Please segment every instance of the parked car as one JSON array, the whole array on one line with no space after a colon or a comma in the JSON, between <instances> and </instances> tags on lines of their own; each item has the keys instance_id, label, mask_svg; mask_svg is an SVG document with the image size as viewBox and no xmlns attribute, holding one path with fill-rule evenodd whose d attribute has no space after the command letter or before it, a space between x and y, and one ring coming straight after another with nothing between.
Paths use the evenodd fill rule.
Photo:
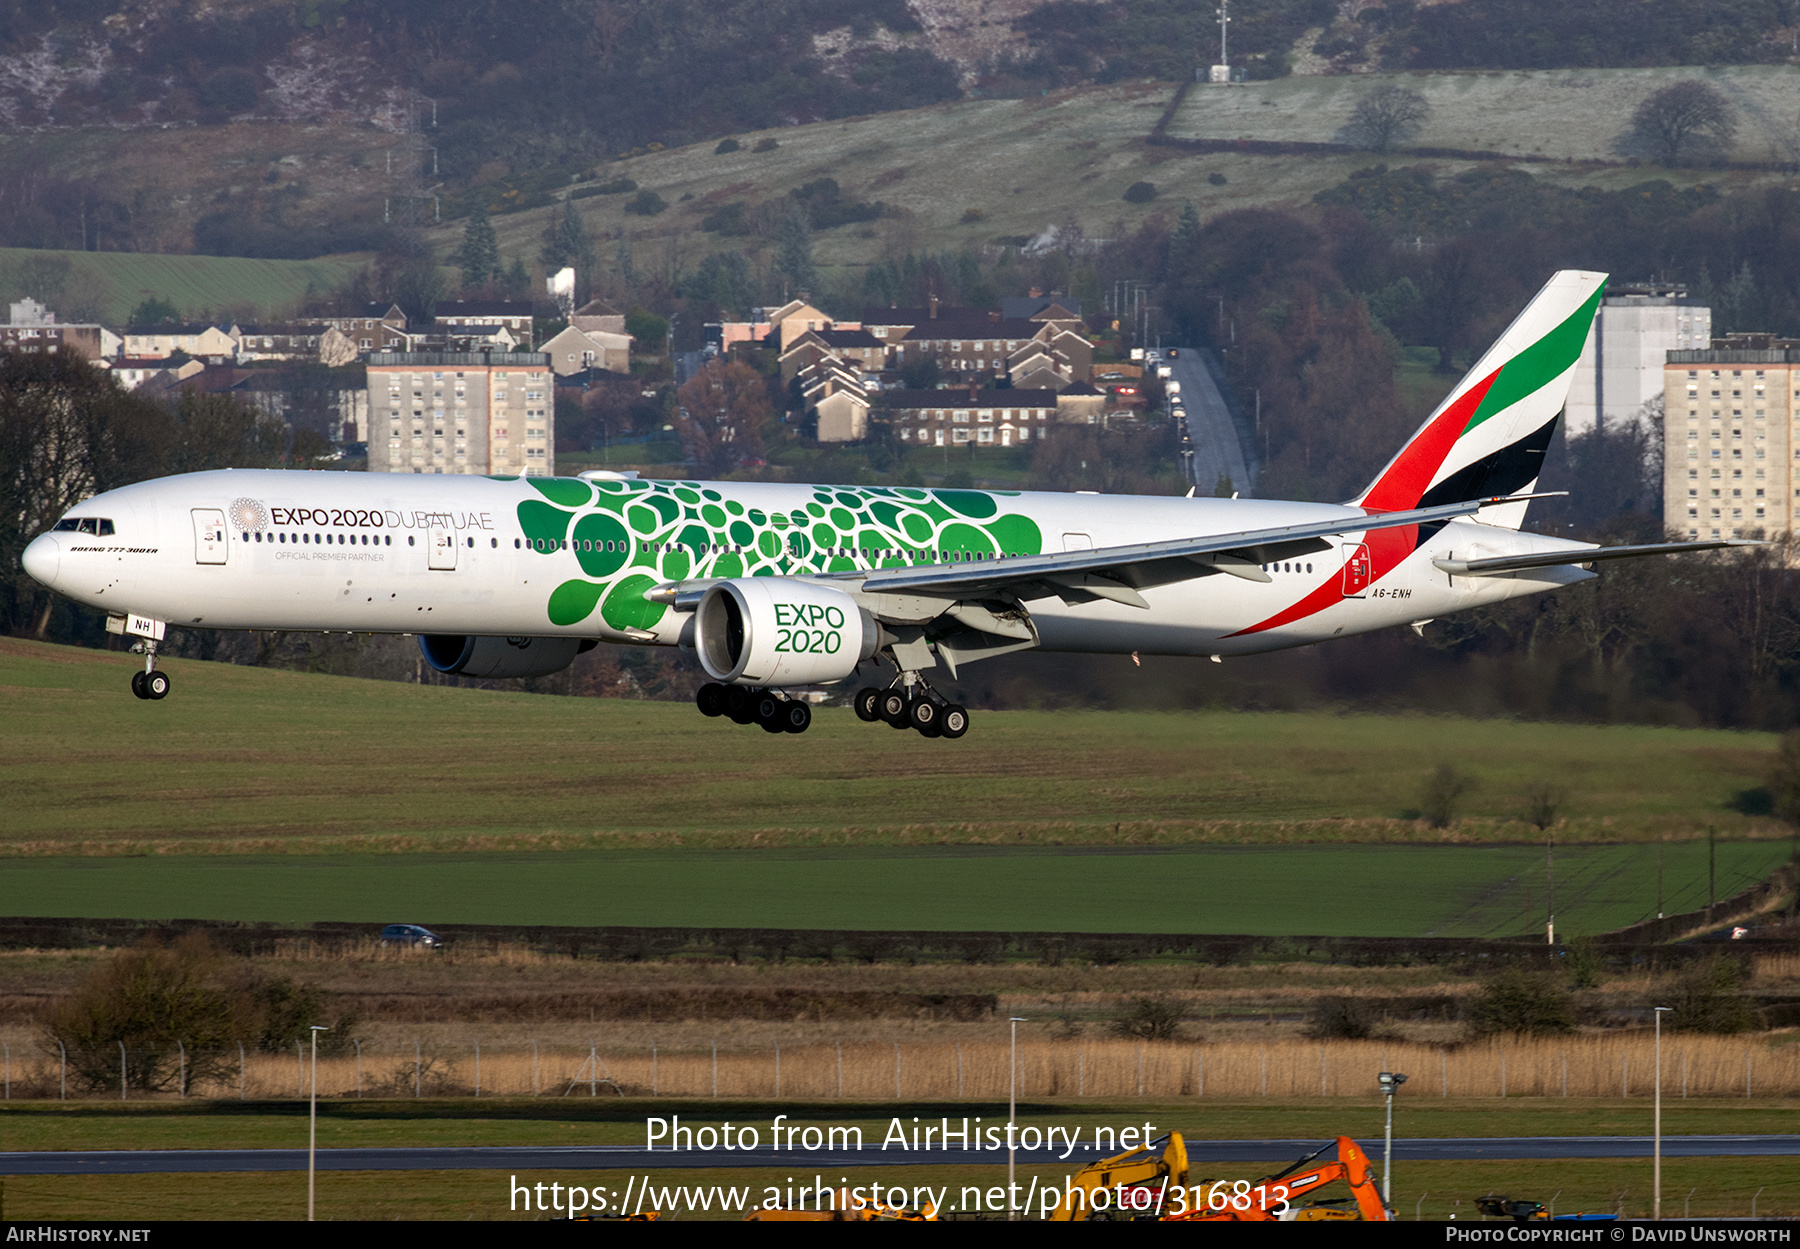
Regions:
<instances>
[{"instance_id":1,"label":"parked car","mask_svg":"<svg viewBox=\"0 0 1800 1249\"><path fill-rule=\"evenodd\" d=\"M391 944L434 949L441 947L443 943L441 938L429 930L421 926L409 924L390 924L382 930L380 940L385 945Z\"/></svg>"}]
</instances>

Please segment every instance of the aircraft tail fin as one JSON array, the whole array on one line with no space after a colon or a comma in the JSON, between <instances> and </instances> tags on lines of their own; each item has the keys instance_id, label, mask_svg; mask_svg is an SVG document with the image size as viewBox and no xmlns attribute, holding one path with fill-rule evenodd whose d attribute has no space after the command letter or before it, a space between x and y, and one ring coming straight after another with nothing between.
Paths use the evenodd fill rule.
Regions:
<instances>
[{"instance_id":1,"label":"aircraft tail fin","mask_svg":"<svg viewBox=\"0 0 1800 1249\"><path fill-rule=\"evenodd\" d=\"M1540 474L1543 457L1567 397L1573 371L1585 343L1604 288L1606 274L1566 269L1555 274L1458 384L1353 505L1386 511L1531 492ZM1523 523L1527 502L1485 509L1480 519L1486 523L1517 529Z\"/></svg>"}]
</instances>

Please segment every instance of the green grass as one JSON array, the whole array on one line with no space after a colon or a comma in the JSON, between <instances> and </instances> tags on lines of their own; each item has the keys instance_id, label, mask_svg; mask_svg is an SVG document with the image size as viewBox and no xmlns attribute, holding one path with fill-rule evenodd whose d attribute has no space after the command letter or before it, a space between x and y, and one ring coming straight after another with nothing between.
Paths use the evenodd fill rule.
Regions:
<instances>
[{"instance_id":1,"label":"green grass","mask_svg":"<svg viewBox=\"0 0 1800 1249\"><path fill-rule=\"evenodd\" d=\"M103 320L121 324L136 305L153 295L169 300L189 316L222 316L233 310L254 310L258 319L281 319L291 315L309 287L325 292L340 285L361 268L367 257L357 255L324 257L301 261L202 256L0 248L0 277L6 278L9 287L18 285L16 272L20 266L67 260L71 268L66 290L78 291L104 308ZM16 295L47 293L20 288Z\"/></svg>"},{"instance_id":2,"label":"green grass","mask_svg":"<svg viewBox=\"0 0 1800 1249\"><path fill-rule=\"evenodd\" d=\"M968 930L1507 937L1542 923L1544 855L1535 847L1291 846L1121 850L1098 848L967 848L548 851L526 854L35 858L10 861L0 881L0 914L307 923L316 921L457 923L964 931ZM1593 933L1622 927L1655 914L1656 855L1648 846L1566 848L1559 856L1557 910L1563 931ZM1690 841L1665 850L1668 911L1687 910L1706 903L1707 847ZM1786 843L1757 842L1720 846L1722 895L1762 879L1788 857ZM1295 882L1329 882L1329 888L1297 890Z\"/></svg>"},{"instance_id":3,"label":"green grass","mask_svg":"<svg viewBox=\"0 0 1800 1249\"><path fill-rule=\"evenodd\" d=\"M1704 903L1704 829L1720 827L1720 897L1774 868L1788 850L1782 829L1724 809L1732 794L1757 782L1772 739L1758 734L1319 714L980 713L964 742L927 741L824 708L805 737L771 737L678 705L437 688L175 661L173 697L156 704L129 698L124 655L0 641L0 785L10 797L0 814L0 914L376 921L404 912L423 921L1492 936L1531 929L1544 901L1537 833L1516 819L1526 786L1542 777L1570 786L1569 819L1559 831L1558 911L1566 931L1598 931L1653 912L1660 840L1668 911ZM1479 778L1469 817L1444 833L1399 816L1440 759Z\"/></svg>"},{"instance_id":4,"label":"green grass","mask_svg":"<svg viewBox=\"0 0 1800 1249\"><path fill-rule=\"evenodd\" d=\"M767 1141L769 1121L785 1113L789 1123L861 1127L868 1142L881 1141L893 1116L922 1118L990 1116L993 1107L983 1102L880 1103L743 1100L542 1098L320 1101L319 1148L488 1146L643 1145L647 1116L677 1114L688 1124L731 1122L758 1126ZM307 1128L306 1102L164 1101L152 1102L12 1102L0 1109L0 1134L8 1150L288 1149L304 1144ZM1028 1100L1017 1108L1020 1125L1077 1127L1090 1138L1095 1127L1145 1123L1204 1139L1326 1139L1342 1133L1364 1138L1382 1133L1383 1110L1376 1098L1181 1101ZM1647 1135L1651 1129L1648 1099L1446 1099L1404 1093L1396 1109L1395 1136L1413 1138ZM1667 1135L1748 1135L1789 1133L1793 1129L1791 1101L1665 1099L1662 1125Z\"/></svg>"}]
</instances>

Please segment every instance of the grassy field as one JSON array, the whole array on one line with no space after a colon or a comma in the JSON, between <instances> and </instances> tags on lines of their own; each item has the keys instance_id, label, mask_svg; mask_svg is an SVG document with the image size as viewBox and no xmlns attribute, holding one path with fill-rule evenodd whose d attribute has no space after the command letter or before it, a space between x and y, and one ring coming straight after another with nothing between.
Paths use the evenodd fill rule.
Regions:
<instances>
[{"instance_id":1,"label":"grassy field","mask_svg":"<svg viewBox=\"0 0 1800 1249\"><path fill-rule=\"evenodd\" d=\"M1198 850L1029 847L773 849L759 851L665 850L460 854L35 858L10 860L0 879L0 914L302 923L317 921L383 922L397 914L434 923L964 930L1506 937L1542 923L1543 851L1528 847L1222 846ZM1637 845L1565 847L1556 866L1558 919L1565 932L1608 932L1656 914L1656 849ZM1702 841L1667 846L1663 858L1667 911L1685 911L1706 903L1707 847ZM1786 842L1727 843L1719 849L1721 897L1760 880L1789 857ZM1300 882L1329 883L1328 889L1296 888Z\"/></svg>"},{"instance_id":2,"label":"grassy field","mask_svg":"<svg viewBox=\"0 0 1800 1249\"><path fill-rule=\"evenodd\" d=\"M58 301L42 290L27 289L19 270L65 260L70 266L69 287L102 304L107 323L121 324L138 303L153 296L169 300L187 316L222 317L236 312L265 320L289 317L310 286L322 292L339 286L360 269L367 258L359 255L326 257L302 261L224 257L0 248L0 278L12 298L33 294L56 309ZM65 312L61 319L75 320Z\"/></svg>"},{"instance_id":3,"label":"grassy field","mask_svg":"<svg viewBox=\"0 0 1800 1249\"><path fill-rule=\"evenodd\" d=\"M1706 827L1722 830L1720 897L1771 870L1788 851L1780 828L1724 809L1761 772L1770 740L1757 734L1315 714L986 713L961 745L900 735L828 707L805 738L771 738L675 705L439 688L175 662L173 698L149 704L126 695L126 656L0 641L0 687L6 701L0 851L16 857L0 881L0 914L375 921L401 912L444 921L1477 935L1528 930L1543 901L1537 833L1516 819L1527 785L1546 779L1569 786L1557 906L1567 931L1602 930L1654 912L1659 840L1667 911L1704 903ZM1441 832L1401 815L1439 760L1479 780L1468 818ZM1331 890L1293 889L1294 882L1330 880Z\"/></svg>"}]
</instances>

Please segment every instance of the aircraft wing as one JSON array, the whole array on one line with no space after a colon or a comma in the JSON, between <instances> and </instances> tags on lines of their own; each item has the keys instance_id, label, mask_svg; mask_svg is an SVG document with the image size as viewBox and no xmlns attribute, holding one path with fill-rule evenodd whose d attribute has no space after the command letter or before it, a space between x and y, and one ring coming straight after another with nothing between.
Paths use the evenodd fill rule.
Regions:
<instances>
[{"instance_id":1,"label":"aircraft wing","mask_svg":"<svg viewBox=\"0 0 1800 1249\"><path fill-rule=\"evenodd\" d=\"M1498 575L1527 569L1589 563L1594 561L1662 555L1716 549L1768 545L1764 542L1747 539L1723 539L1717 540L1586 548L1468 560L1434 559L1433 566L1453 576L1479 576Z\"/></svg>"},{"instance_id":2,"label":"aircraft wing","mask_svg":"<svg viewBox=\"0 0 1800 1249\"><path fill-rule=\"evenodd\" d=\"M1024 598L1059 596L1077 601L1106 599L1134 606L1148 606L1138 590L1220 572L1263 583L1272 579L1259 565L1329 549L1338 535L1441 522L1475 513L1486 506L1518 502L1516 497L1475 500L1404 511L1346 515L1301 525L1198 536L1175 540L1009 558L998 558L857 573L865 593L976 595L1000 591Z\"/></svg>"}]
</instances>

